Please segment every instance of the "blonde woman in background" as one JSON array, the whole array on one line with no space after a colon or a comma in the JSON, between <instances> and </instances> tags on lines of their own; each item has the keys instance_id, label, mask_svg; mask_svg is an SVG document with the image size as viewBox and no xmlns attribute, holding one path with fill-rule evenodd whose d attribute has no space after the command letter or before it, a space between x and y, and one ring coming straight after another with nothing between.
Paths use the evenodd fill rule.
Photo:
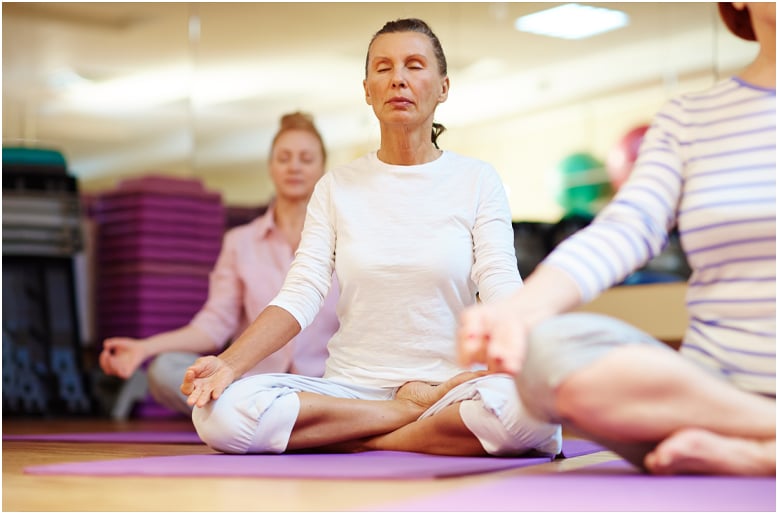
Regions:
<instances>
[{"instance_id":1,"label":"blonde woman in background","mask_svg":"<svg viewBox=\"0 0 777 513\"><path fill-rule=\"evenodd\" d=\"M202 355L219 351L261 312L280 290L299 244L308 203L316 183L324 175L326 156L323 140L311 117L303 113L297 112L283 116L271 146L269 169L275 190L275 196L267 211L251 223L231 229L225 234L221 251L211 275L207 302L187 326L143 339L116 337L106 339L98 361L106 374L129 378L145 360L153 358L148 368L149 390L157 402L171 409L190 415L191 407L179 389L186 369ZM270 354L246 370L245 375L273 372L286 372L311 376L322 376L327 355L327 343L339 326L335 311L338 289L336 280L325 299L320 313L305 331L298 334L290 344Z\"/></svg>"}]
</instances>

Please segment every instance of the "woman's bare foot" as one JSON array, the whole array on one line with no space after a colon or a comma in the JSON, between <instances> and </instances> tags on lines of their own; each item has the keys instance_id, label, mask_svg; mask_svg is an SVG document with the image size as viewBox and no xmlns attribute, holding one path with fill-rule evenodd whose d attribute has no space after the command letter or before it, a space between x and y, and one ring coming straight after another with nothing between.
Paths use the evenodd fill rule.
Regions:
<instances>
[{"instance_id":1,"label":"woman's bare foot","mask_svg":"<svg viewBox=\"0 0 777 513\"><path fill-rule=\"evenodd\" d=\"M730 475L775 476L775 440L757 440L724 436L698 428L688 428L679 431L667 438L645 457L645 465L650 472L656 474L715 474Z\"/></svg>"},{"instance_id":2,"label":"woman's bare foot","mask_svg":"<svg viewBox=\"0 0 777 513\"><path fill-rule=\"evenodd\" d=\"M487 371L468 371L463 372L440 384L431 384L419 381L410 381L401 386L397 391L395 399L408 401L421 409L421 413L433 405L455 387L463 383L487 374Z\"/></svg>"}]
</instances>

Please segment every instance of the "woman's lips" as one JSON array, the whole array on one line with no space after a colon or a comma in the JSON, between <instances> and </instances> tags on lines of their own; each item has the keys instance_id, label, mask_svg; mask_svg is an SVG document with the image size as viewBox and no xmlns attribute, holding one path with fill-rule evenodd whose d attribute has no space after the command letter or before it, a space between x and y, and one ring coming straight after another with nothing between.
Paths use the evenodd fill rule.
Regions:
<instances>
[{"instance_id":1,"label":"woman's lips","mask_svg":"<svg viewBox=\"0 0 777 513\"><path fill-rule=\"evenodd\" d=\"M397 106L404 106L411 105L412 101L410 99L402 97L397 97L389 100L389 104Z\"/></svg>"}]
</instances>

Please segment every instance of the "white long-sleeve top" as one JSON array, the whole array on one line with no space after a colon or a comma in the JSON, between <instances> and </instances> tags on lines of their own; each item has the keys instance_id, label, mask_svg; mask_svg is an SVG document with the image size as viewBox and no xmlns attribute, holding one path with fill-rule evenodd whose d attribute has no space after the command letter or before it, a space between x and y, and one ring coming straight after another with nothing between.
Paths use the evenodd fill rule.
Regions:
<instances>
[{"instance_id":1,"label":"white long-sleeve top","mask_svg":"<svg viewBox=\"0 0 777 513\"><path fill-rule=\"evenodd\" d=\"M302 240L282 290L271 303L290 312L304 329L313 319L327 293L334 270L341 286L337 311L341 326L330 342L325 377L362 385L396 387L410 380L441 382L461 371L456 362L455 335L460 311L476 302L476 293L484 303L508 296L522 285L515 257L510 210L502 182L492 165L447 151L433 162L408 167L382 163L374 152L329 172L318 182L308 208Z\"/></svg>"},{"instance_id":2,"label":"white long-sleeve top","mask_svg":"<svg viewBox=\"0 0 777 513\"><path fill-rule=\"evenodd\" d=\"M680 349L685 355L728 376L742 389L774 395L775 386L775 90L756 87L734 78L722 81L705 92L684 95L663 106L644 138L637 162L627 183L590 226L564 242L546 260L546 264L562 269L575 280L585 301L624 278L630 272L640 267L665 247L668 232L677 225L682 246L692 269L686 301L690 324Z\"/></svg>"}]
</instances>

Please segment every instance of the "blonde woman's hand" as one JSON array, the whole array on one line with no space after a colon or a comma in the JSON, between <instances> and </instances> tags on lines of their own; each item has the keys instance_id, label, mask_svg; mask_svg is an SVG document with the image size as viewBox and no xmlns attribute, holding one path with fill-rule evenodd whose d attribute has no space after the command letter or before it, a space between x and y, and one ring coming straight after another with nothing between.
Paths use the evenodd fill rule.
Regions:
<instances>
[{"instance_id":1,"label":"blonde woman's hand","mask_svg":"<svg viewBox=\"0 0 777 513\"><path fill-rule=\"evenodd\" d=\"M145 349L141 340L125 337L113 337L105 340L103 344L103 348L99 356L99 363L102 369L106 374L117 376L124 379L129 378L138 368L146 358Z\"/></svg>"}]
</instances>

